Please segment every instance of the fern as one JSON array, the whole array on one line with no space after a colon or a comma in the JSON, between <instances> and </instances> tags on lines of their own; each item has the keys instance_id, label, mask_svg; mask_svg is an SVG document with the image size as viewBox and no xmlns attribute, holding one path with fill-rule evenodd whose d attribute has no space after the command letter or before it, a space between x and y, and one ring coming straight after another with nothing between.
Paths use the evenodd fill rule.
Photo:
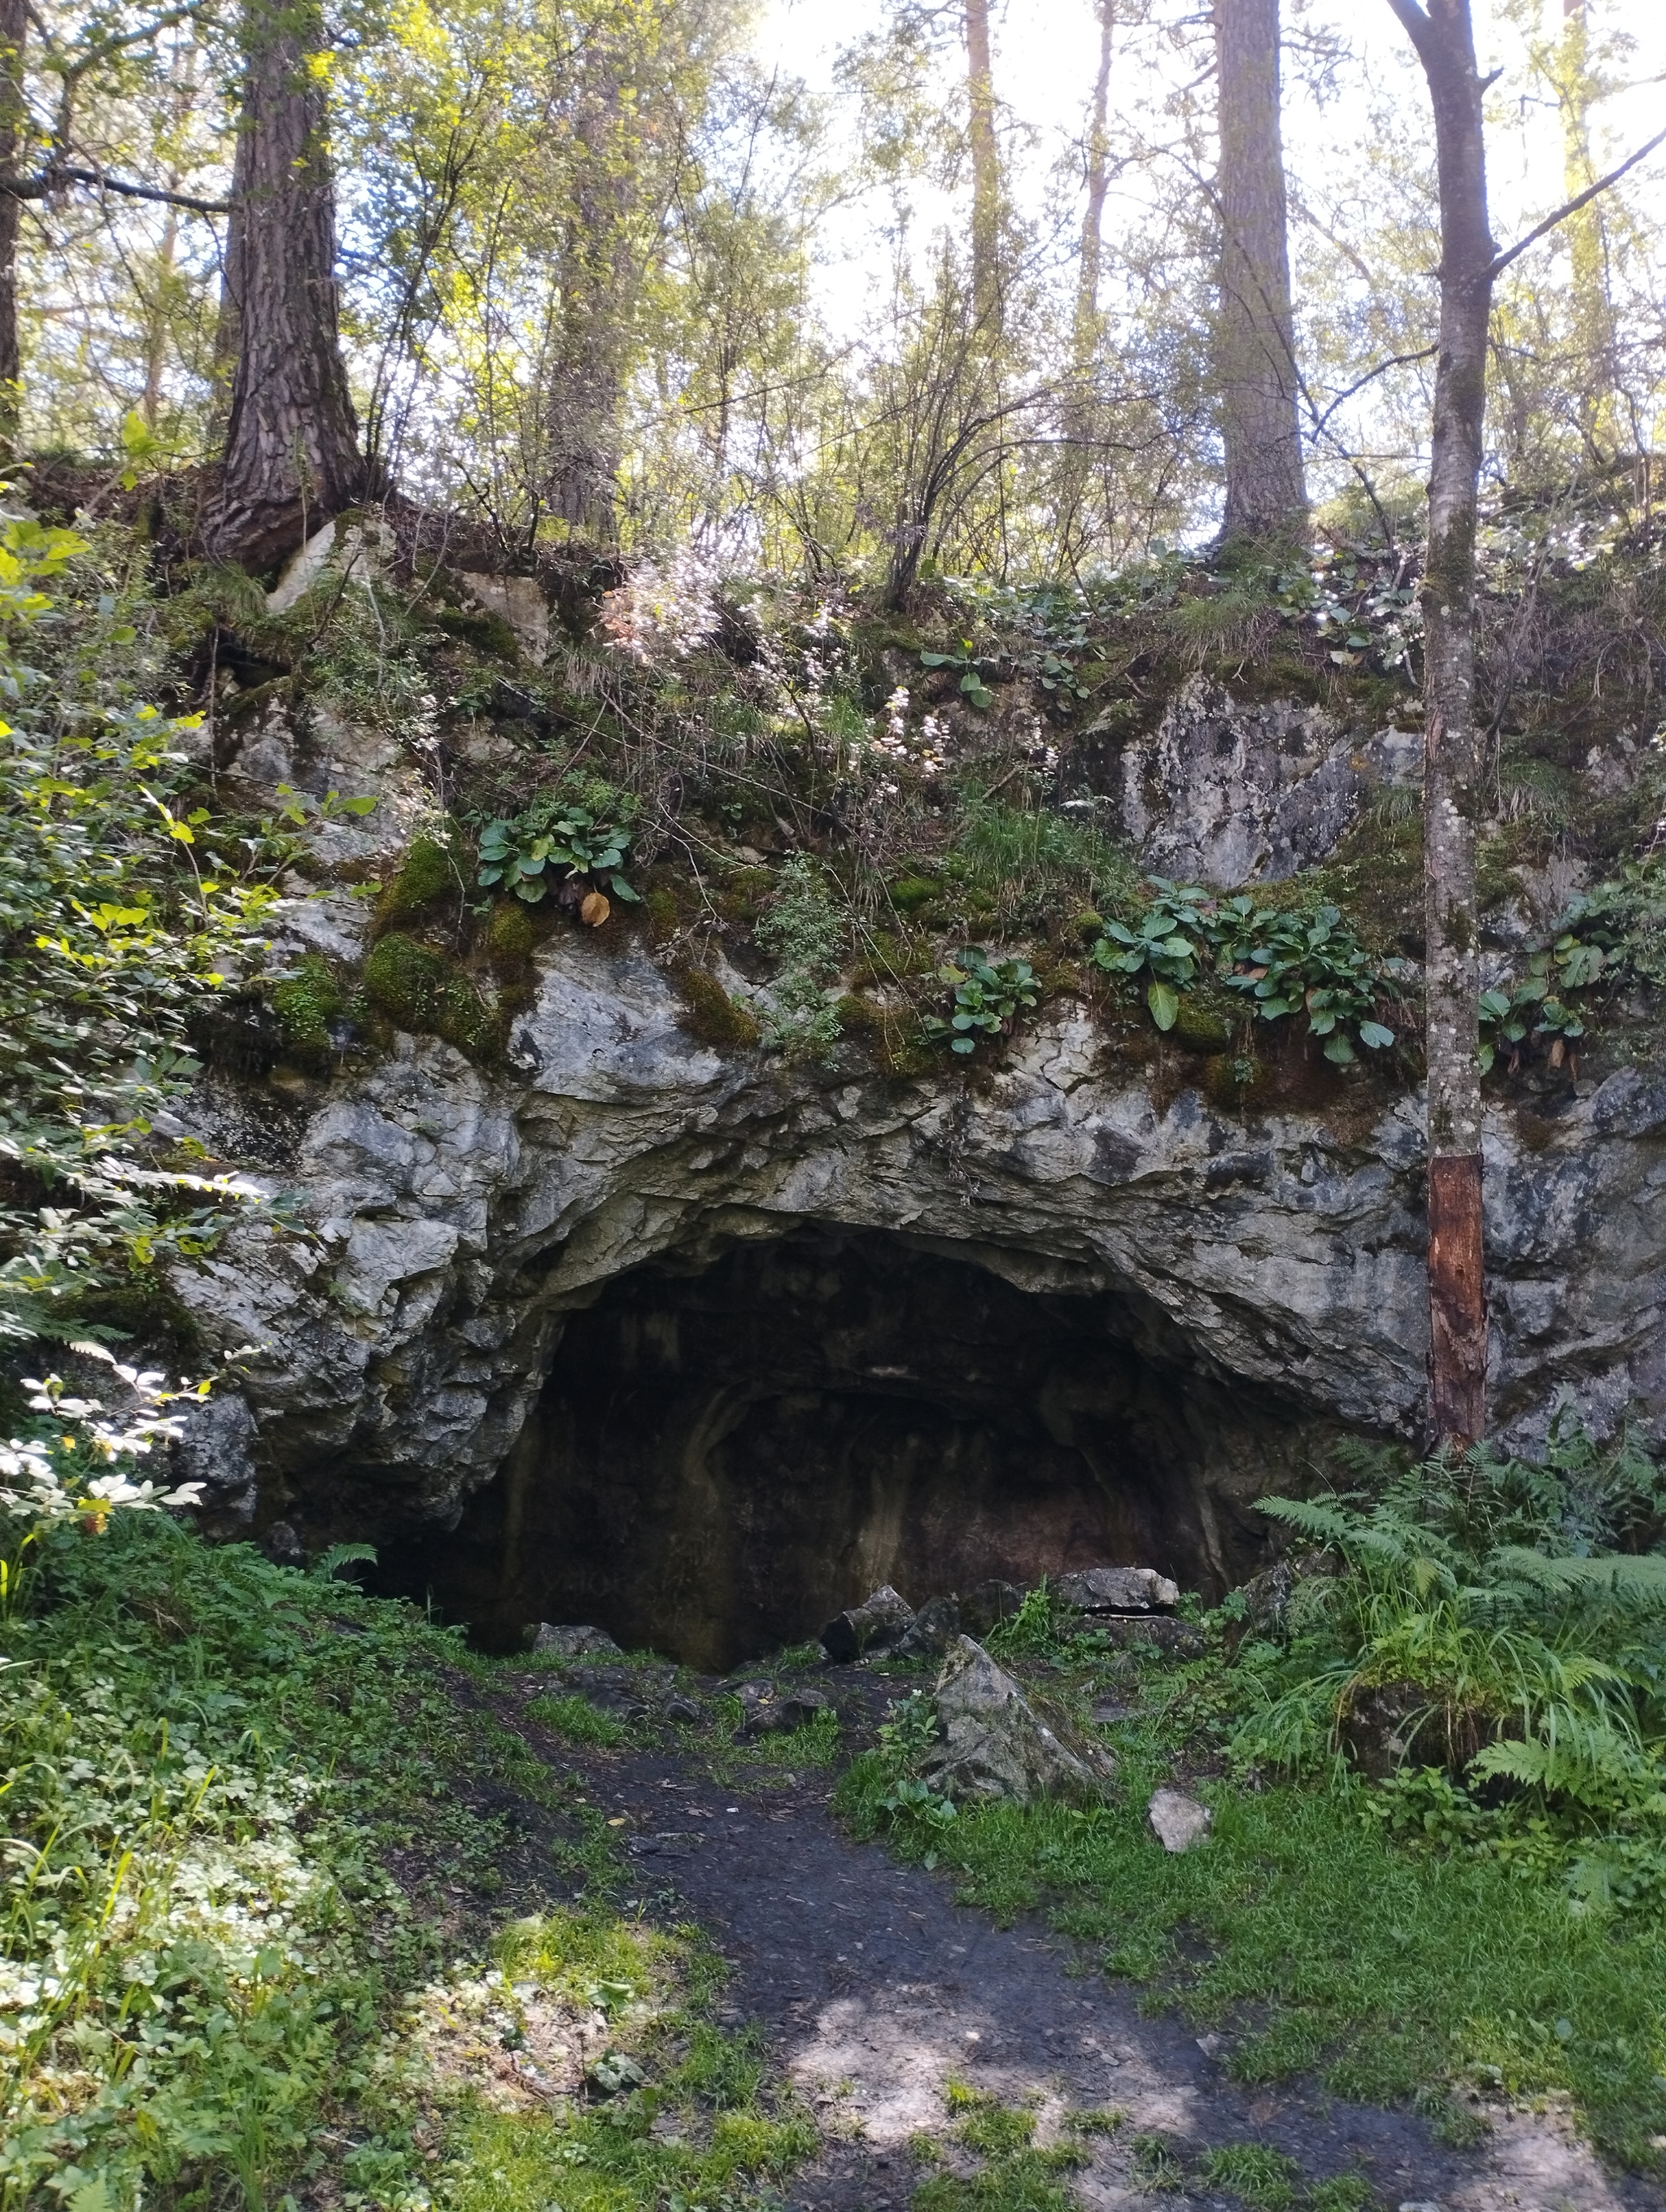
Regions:
<instances>
[{"instance_id":1,"label":"fern","mask_svg":"<svg viewBox=\"0 0 1666 2212\"><path fill-rule=\"evenodd\" d=\"M313 1577L325 1580L333 1579L343 1567L357 1563L376 1564L377 1553L374 1547L361 1542L331 1544L312 1565L309 1571Z\"/></svg>"}]
</instances>

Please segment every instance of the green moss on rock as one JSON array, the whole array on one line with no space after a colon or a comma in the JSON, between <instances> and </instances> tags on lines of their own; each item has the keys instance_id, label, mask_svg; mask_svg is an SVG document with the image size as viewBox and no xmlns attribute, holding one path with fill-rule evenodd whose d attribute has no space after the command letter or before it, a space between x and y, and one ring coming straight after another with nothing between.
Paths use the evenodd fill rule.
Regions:
<instances>
[{"instance_id":1,"label":"green moss on rock","mask_svg":"<svg viewBox=\"0 0 1666 2212\"><path fill-rule=\"evenodd\" d=\"M416 1034L436 1035L475 1061L490 1061L501 1054L503 1041L502 1013L486 1005L466 975L444 956L401 933L384 936L374 948L365 970L363 991L371 1006L398 1028Z\"/></svg>"},{"instance_id":2,"label":"green moss on rock","mask_svg":"<svg viewBox=\"0 0 1666 2212\"><path fill-rule=\"evenodd\" d=\"M423 914L444 898L459 896L465 879L459 857L451 844L429 835L419 835L406 851L398 870L378 903L376 918L379 929Z\"/></svg>"},{"instance_id":3,"label":"green moss on rock","mask_svg":"<svg viewBox=\"0 0 1666 2212\"><path fill-rule=\"evenodd\" d=\"M320 1073L333 1065L336 1050L328 1024L342 1013L344 1002L341 988L328 963L319 954L304 955L293 972L273 988L271 1004L280 1027L287 1055L300 1066Z\"/></svg>"},{"instance_id":4,"label":"green moss on rock","mask_svg":"<svg viewBox=\"0 0 1666 2212\"><path fill-rule=\"evenodd\" d=\"M672 976L684 1006L680 1024L692 1035L720 1052L748 1050L758 1043L761 1031L751 1012L733 1000L708 971L690 961L672 969Z\"/></svg>"}]
</instances>

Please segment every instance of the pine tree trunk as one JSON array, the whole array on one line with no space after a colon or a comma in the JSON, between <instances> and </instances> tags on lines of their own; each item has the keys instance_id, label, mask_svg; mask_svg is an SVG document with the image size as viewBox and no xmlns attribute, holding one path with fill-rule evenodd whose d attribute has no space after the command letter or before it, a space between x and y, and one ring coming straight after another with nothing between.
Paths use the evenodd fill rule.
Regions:
<instances>
[{"instance_id":1,"label":"pine tree trunk","mask_svg":"<svg viewBox=\"0 0 1666 2212\"><path fill-rule=\"evenodd\" d=\"M988 0L965 0L965 35L968 61L969 132L973 196L971 233L973 306L978 325L987 339L999 336L1002 320L1001 247L1001 180L996 131Z\"/></svg>"},{"instance_id":2,"label":"pine tree trunk","mask_svg":"<svg viewBox=\"0 0 1666 2212\"><path fill-rule=\"evenodd\" d=\"M17 289L17 264L22 201L11 193L0 193L0 459L15 453L21 418L21 374ZM0 0L0 175L15 177L27 151L27 120L24 94L25 52L28 24L27 0Z\"/></svg>"},{"instance_id":3,"label":"pine tree trunk","mask_svg":"<svg viewBox=\"0 0 1666 2212\"><path fill-rule=\"evenodd\" d=\"M1442 245L1439 338L1433 410L1428 553L1423 594L1426 644L1425 786L1430 1379L1429 1429L1432 1444L1474 1442L1484 1433L1487 1332L1484 1270L1475 853L1481 760L1474 708L1476 537L1494 247L1488 219L1481 82L1476 67L1468 0L1432 0L1427 14L1412 0L1389 0L1415 43L1429 84L1435 123Z\"/></svg>"},{"instance_id":4,"label":"pine tree trunk","mask_svg":"<svg viewBox=\"0 0 1666 2212\"><path fill-rule=\"evenodd\" d=\"M327 148L325 83L309 64L325 42L317 8L246 0L243 21L245 76L225 278L221 344L234 352L222 489L206 530L214 550L253 568L266 568L361 495L364 480L355 419L339 342L335 263L334 191Z\"/></svg>"},{"instance_id":5,"label":"pine tree trunk","mask_svg":"<svg viewBox=\"0 0 1666 2212\"><path fill-rule=\"evenodd\" d=\"M1280 119L1279 0L1213 0L1219 101L1220 260L1215 352L1225 466L1225 495L1220 540L1291 541L1305 538L1307 509L1299 432Z\"/></svg>"}]
</instances>

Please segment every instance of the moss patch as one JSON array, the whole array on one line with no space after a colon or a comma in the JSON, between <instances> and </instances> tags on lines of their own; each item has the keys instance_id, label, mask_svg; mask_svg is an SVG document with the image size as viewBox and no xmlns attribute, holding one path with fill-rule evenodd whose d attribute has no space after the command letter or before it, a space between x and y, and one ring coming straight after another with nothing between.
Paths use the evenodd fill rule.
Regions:
<instances>
[{"instance_id":1,"label":"moss patch","mask_svg":"<svg viewBox=\"0 0 1666 2212\"><path fill-rule=\"evenodd\" d=\"M682 1026L702 1042L720 1051L740 1051L757 1047L761 1033L757 1022L748 1010L734 1001L709 972L691 961L673 968L671 976L684 1005L679 1018Z\"/></svg>"},{"instance_id":2,"label":"moss patch","mask_svg":"<svg viewBox=\"0 0 1666 2212\"><path fill-rule=\"evenodd\" d=\"M466 879L459 857L453 845L425 834L416 838L405 854L399 868L378 903L376 919L379 929L425 913L445 898L459 898Z\"/></svg>"},{"instance_id":3,"label":"moss patch","mask_svg":"<svg viewBox=\"0 0 1666 2212\"><path fill-rule=\"evenodd\" d=\"M334 1065L336 1050L328 1023L341 1014L344 1002L342 990L328 963L319 954L304 955L293 973L274 987L271 1001L281 1030L287 1055L299 1066L313 1072L325 1072Z\"/></svg>"},{"instance_id":4,"label":"moss patch","mask_svg":"<svg viewBox=\"0 0 1666 2212\"><path fill-rule=\"evenodd\" d=\"M365 971L364 989L370 1004L401 1030L439 1036L472 1060L485 1062L500 1056L504 1041L502 1013L487 1006L465 974L445 957L397 933L382 938L373 950Z\"/></svg>"}]
</instances>

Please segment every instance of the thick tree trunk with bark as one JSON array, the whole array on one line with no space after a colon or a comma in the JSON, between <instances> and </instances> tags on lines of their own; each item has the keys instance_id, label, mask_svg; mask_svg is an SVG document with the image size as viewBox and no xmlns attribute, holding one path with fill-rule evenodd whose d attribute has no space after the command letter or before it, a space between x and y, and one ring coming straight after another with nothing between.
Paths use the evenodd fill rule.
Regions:
<instances>
[{"instance_id":1,"label":"thick tree trunk with bark","mask_svg":"<svg viewBox=\"0 0 1666 2212\"><path fill-rule=\"evenodd\" d=\"M976 319L986 337L999 336L1002 319L1001 244L1001 181L996 129L988 0L965 0L964 26L968 62L969 131L973 197L971 232L973 305Z\"/></svg>"},{"instance_id":2,"label":"thick tree trunk with bark","mask_svg":"<svg viewBox=\"0 0 1666 2212\"><path fill-rule=\"evenodd\" d=\"M1428 555L1423 592L1426 643L1425 801L1431 1443L1476 1441L1484 1432L1487 1331L1481 1201L1482 1175L1475 856L1481 758L1474 709L1476 533L1485 408L1488 331L1496 254L1488 220L1481 82L1476 66L1468 0L1389 0L1415 45L1428 82L1434 115L1441 222L1440 323L1433 411Z\"/></svg>"},{"instance_id":3,"label":"thick tree trunk with bark","mask_svg":"<svg viewBox=\"0 0 1666 2212\"><path fill-rule=\"evenodd\" d=\"M256 568L267 567L362 494L364 473L338 333L333 183L327 148L325 82L310 65L324 43L320 15L311 3L289 7L246 0L243 24L245 76L220 343L233 356L222 492L207 524L207 537L216 550Z\"/></svg>"},{"instance_id":4,"label":"thick tree trunk with bark","mask_svg":"<svg viewBox=\"0 0 1666 2212\"><path fill-rule=\"evenodd\" d=\"M0 459L10 458L15 451L21 412L21 357L17 289L17 262L22 202L15 193L0 193ZM25 157L27 121L24 94L25 52L28 24L27 0L0 0L0 176L16 177Z\"/></svg>"},{"instance_id":5,"label":"thick tree trunk with bark","mask_svg":"<svg viewBox=\"0 0 1666 2212\"><path fill-rule=\"evenodd\" d=\"M1220 400L1226 492L1220 540L1291 541L1305 538L1307 508L1299 431L1280 117L1279 0L1213 0L1219 137L1219 198L1221 243L1214 366Z\"/></svg>"}]
</instances>

